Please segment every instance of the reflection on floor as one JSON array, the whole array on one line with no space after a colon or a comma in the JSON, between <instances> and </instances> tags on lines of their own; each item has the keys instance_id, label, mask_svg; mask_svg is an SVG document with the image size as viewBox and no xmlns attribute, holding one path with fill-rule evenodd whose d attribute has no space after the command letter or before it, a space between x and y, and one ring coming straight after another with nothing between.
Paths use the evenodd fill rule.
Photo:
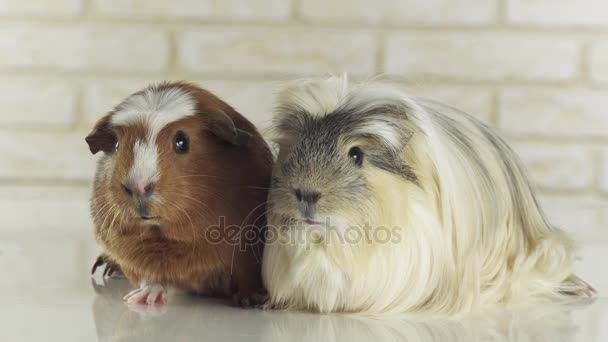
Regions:
<instances>
[{"instance_id":1,"label":"reflection on floor","mask_svg":"<svg viewBox=\"0 0 608 342\"><path fill-rule=\"evenodd\" d=\"M589 314L591 308L598 305L606 307L606 300L600 300L596 303L547 304L500 310L475 317L459 320L417 321L400 317L369 318L353 315L324 315L278 311L245 310L231 307L221 300L196 297L180 294L170 294L168 305L154 308L145 306L128 306L120 299L131 288L125 279L113 278L102 285L93 282L96 294L93 305L93 314L99 341L186 341L197 340L220 341L343 341L347 342L370 341L408 341L427 342L450 341L460 342L483 341L526 341L545 342L574 341L597 342L602 341L602 331L592 331L602 326L601 321L588 323L599 316Z\"/></svg>"}]
</instances>

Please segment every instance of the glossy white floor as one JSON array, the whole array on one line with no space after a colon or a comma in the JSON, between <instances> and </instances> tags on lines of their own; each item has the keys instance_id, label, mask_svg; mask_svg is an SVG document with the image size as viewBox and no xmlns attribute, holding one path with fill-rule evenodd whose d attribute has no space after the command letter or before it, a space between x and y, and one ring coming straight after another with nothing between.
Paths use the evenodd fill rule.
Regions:
<instances>
[{"instance_id":1,"label":"glossy white floor","mask_svg":"<svg viewBox=\"0 0 608 342\"><path fill-rule=\"evenodd\" d=\"M556 342L560 341L601 342L608 341L608 298L600 298L591 303L578 303L570 305L538 305L493 311L465 319L448 321L418 321L401 317L368 318L350 315L325 315L233 308L222 300L196 297L170 292L168 305L154 309L144 306L128 306L120 298L129 290L129 285L124 278L113 278L104 282L98 277L82 284L82 289L71 291L24 291L18 294L0 295L0 341L199 341L349 341L411 341L426 342L449 341L465 342L480 341L537 341Z\"/></svg>"}]
</instances>

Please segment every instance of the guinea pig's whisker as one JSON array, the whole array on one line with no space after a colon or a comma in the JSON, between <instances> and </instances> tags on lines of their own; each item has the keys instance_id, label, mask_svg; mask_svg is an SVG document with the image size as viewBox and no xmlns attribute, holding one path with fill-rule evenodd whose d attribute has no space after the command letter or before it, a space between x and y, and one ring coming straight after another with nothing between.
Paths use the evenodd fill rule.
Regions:
<instances>
[{"instance_id":1,"label":"guinea pig's whisker","mask_svg":"<svg viewBox=\"0 0 608 342\"><path fill-rule=\"evenodd\" d=\"M98 208L97 213L97 214L106 213L107 213L107 209L112 205L112 202L110 201L106 201L102 206Z\"/></svg>"},{"instance_id":2,"label":"guinea pig's whisker","mask_svg":"<svg viewBox=\"0 0 608 342\"><path fill-rule=\"evenodd\" d=\"M252 220L253 223L257 222L260 218L264 216L268 213L270 209L266 207L254 220ZM254 210L255 212L259 206L257 207L251 211L249 215L253 214ZM267 205L267 202L265 202L260 205Z\"/></svg>"},{"instance_id":3,"label":"guinea pig's whisker","mask_svg":"<svg viewBox=\"0 0 608 342\"><path fill-rule=\"evenodd\" d=\"M111 204L108 200L107 202L104 203L98 208L96 213L100 213Z\"/></svg>"},{"instance_id":4,"label":"guinea pig's whisker","mask_svg":"<svg viewBox=\"0 0 608 342\"><path fill-rule=\"evenodd\" d=\"M209 194L213 197L218 200L224 205L233 209L234 209L234 207L230 201L222 194L217 192L215 192L215 188L202 185L200 185L192 188L196 189L200 189ZM212 213L216 216L219 216L215 213Z\"/></svg>"},{"instance_id":5,"label":"guinea pig's whisker","mask_svg":"<svg viewBox=\"0 0 608 342\"><path fill-rule=\"evenodd\" d=\"M204 213L210 217L208 218L213 218L218 216L214 211L202 202L192 197L179 193L173 192L167 193L169 194L178 196L186 198L200 205L196 205L198 209L203 209L207 212Z\"/></svg>"},{"instance_id":6,"label":"guinea pig's whisker","mask_svg":"<svg viewBox=\"0 0 608 342\"><path fill-rule=\"evenodd\" d=\"M251 210L247 216L246 216L241 225L242 226L246 225L248 222L249 217L259 208L263 206L265 206L266 202L264 202L262 203ZM254 220L253 222L255 222Z\"/></svg>"},{"instance_id":7,"label":"guinea pig's whisker","mask_svg":"<svg viewBox=\"0 0 608 342\"><path fill-rule=\"evenodd\" d=\"M106 227L106 221L110 218L112 211L113 210L111 210L114 205L115 204L111 204L106 208L104 210L103 221L101 225L102 227Z\"/></svg>"},{"instance_id":8,"label":"guinea pig's whisker","mask_svg":"<svg viewBox=\"0 0 608 342\"><path fill-rule=\"evenodd\" d=\"M181 212L185 214L180 216L183 217L187 218L189 223L190 223L191 230L194 236L196 236L196 230L190 216L188 214L186 210L174 203L169 203L162 200L158 201L170 208L174 207L175 208L181 211ZM178 218L178 222L181 221Z\"/></svg>"},{"instance_id":9,"label":"guinea pig's whisker","mask_svg":"<svg viewBox=\"0 0 608 342\"><path fill-rule=\"evenodd\" d=\"M193 234L196 234L196 230L192 220L190 216L185 209L181 207L176 204L173 204L173 206L177 208L183 212L185 216L188 220L190 223L192 230Z\"/></svg>"},{"instance_id":10,"label":"guinea pig's whisker","mask_svg":"<svg viewBox=\"0 0 608 342\"><path fill-rule=\"evenodd\" d=\"M193 177L202 177L213 178L227 181L231 181L230 179L224 178L218 176L201 174L195 174L191 175L185 175L176 177L173 179L179 179ZM241 186L238 184L231 184L231 186L233 186L241 188L255 189L266 190L270 190L270 187L249 186L245 185ZM205 185L201 185L199 186L203 186Z\"/></svg>"},{"instance_id":11,"label":"guinea pig's whisker","mask_svg":"<svg viewBox=\"0 0 608 342\"><path fill-rule=\"evenodd\" d=\"M212 175L200 174L192 174L188 175L184 175L176 177L174 178L177 179L187 178L194 177L199 177L214 178L229 181L229 179L217 176Z\"/></svg>"},{"instance_id":12,"label":"guinea pig's whisker","mask_svg":"<svg viewBox=\"0 0 608 342\"><path fill-rule=\"evenodd\" d=\"M272 188L268 187L264 187L252 186L245 186L242 188L254 189L265 190L269 190Z\"/></svg>"},{"instance_id":13,"label":"guinea pig's whisker","mask_svg":"<svg viewBox=\"0 0 608 342\"><path fill-rule=\"evenodd\" d=\"M113 206L113 218L110 224L110 227L114 227L114 223L118 217L119 215L119 213L117 209L116 211L116 206Z\"/></svg>"},{"instance_id":14,"label":"guinea pig's whisker","mask_svg":"<svg viewBox=\"0 0 608 342\"><path fill-rule=\"evenodd\" d=\"M224 202L223 204L229 205L230 207L229 201L220 194L208 190L216 190L216 188L209 186L200 184L198 185L192 186L191 189L195 189L202 190L208 193L210 193L215 197L222 199ZM174 193L176 192L172 192L170 193Z\"/></svg>"},{"instance_id":15,"label":"guinea pig's whisker","mask_svg":"<svg viewBox=\"0 0 608 342\"><path fill-rule=\"evenodd\" d=\"M257 216L253 222L256 222L261 218L267 214L267 213L271 210L267 208L267 209L263 211L260 215Z\"/></svg>"},{"instance_id":16,"label":"guinea pig's whisker","mask_svg":"<svg viewBox=\"0 0 608 342\"><path fill-rule=\"evenodd\" d=\"M241 233L242 231L244 226L246 225L247 221L251 215L261 207L266 205L268 201L265 201L250 211L250 212L244 220L241 226ZM255 224L258 220L268 212L268 211L267 207L265 210L263 210L261 214L256 217L255 218L255 219L251 221L251 224ZM255 257L256 258L256 262L260 262L261 255L258 255L258 253L257 249L253 251L254 258ZM236 248L236 244L233 249L233 256L234 254L234 248ZM257 227L255 228L259 228L261 227Z\"/></svg>"}]
</instances>

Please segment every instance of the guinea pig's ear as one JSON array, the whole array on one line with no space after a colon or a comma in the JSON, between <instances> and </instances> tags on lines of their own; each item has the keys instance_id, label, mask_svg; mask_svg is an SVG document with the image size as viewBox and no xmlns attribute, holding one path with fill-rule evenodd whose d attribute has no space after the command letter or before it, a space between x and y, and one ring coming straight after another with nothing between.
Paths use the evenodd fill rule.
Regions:
<instances>
[{"instance_id":1,"label":"guinea pig's ear","mask_svg":"<svg viewBox=\"0 0 608 342\"><path fill-rule=\"evenodd\" d=\"M232 119L221 110L217 110L208 114L208 128L213 134L225 141L237 146L245 144L251 138L251 134L243 130L236 128Z\"/></svg>"},{"instance_id":2,"label":"guinea pig's ear","mask_svg":"<svg viewBox=\"0 0 608 342\"><path fill-rule=\"evenodd\" d=\"M100 151L109 152L113 151L115 149L117 138L110 125L110 120L113 113L110 113L97 121L92 131L85 139L89 147L90 151L94 154Z\"/></svg>"}]
</instances>

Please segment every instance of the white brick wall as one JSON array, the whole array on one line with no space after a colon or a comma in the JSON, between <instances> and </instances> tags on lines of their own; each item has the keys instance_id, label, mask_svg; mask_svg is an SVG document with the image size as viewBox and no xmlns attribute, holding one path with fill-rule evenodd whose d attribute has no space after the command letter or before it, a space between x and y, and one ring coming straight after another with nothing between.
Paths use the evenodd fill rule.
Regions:
<instances>
[{"instance_id":1,"label":"white brick wall","mask_svg":"<svg viewBox=\"0 0 608 342\"><path fill-rule=\"evenodd\" d=\"M543 36L533 34L485 32L479 33L443 33L398 33L389 35L386 41L385 64L387 73L412 77L420 77L453 78L461 80L498 80L555 81L572 80L576 75L580 57L579 44L574 40L561 37Z\"/></svg>"},{"instance_id":2,"label":"white brick wall","mask_svg":"<svg viewBox=\"0 0 608 342\"><path fill-rule=\"evenodd\" d=\"M228 0L160 0L153 1L147 0L124 0L120 1L110 0L92 0L92 7L103 15L127 18L171 18L212 19L229 21L244 20L255 20L284 21L288 19L291 6L290 1L280 0L258 0L254 1Z\"/></svg>"},{"instance_id":3,"label":"white brick wall","mask_svg":"<svg viewBox=\"0 0 608 342\"><path fill-rule=\"evenodd\" d=\"M40 128L68 128L76 121L77 87L73 84L60 78L17 77L0 78L0 102L4 106L4 110L0 111L0 125L9 127ZM48 112L51 107L53 112Z\"/></svg>"},{"instance_id":4,"label":"white brick wall","mask_svg":"<svg viewBox=\"0 0 608 342\"><path fill-rule=\"evenodd\" d=\"M82 10L82 0L30 0L26 1L16 0L0 0L0 16L6 17L13 16L24 16L43 17L51 15L66 16L74 16L80 14Z\"/></svg>"},{"instance_id":5,"label":"white brick wall","mask_svg":"<svg viewBox=\"0 0 608 342\"><path fill-rule=\"evenodd\" d=\"M492 122L493 102L493 91L487 87L466 86L462 85L453 86L431 85L422 87L407 84L403 87L412 94L418 96L439 100L454 107L464 111L486 122Z\"/></svg>"},{"instance_id":6,"label":"white brick wall","mask_svg":"<svg viewBox=\"0 0 608 342\"><path fill-rule=\"evenodd\" d=\"M167 66L169 53L169 43L167 33L152 26L132 25L90 25L85 23L79 24L62 25L15 24L0 27L0 48L3 52L0 56L0 70L20 69L25 70L48 68L52 69L74 71L99 70L131 72L136 71L157 71Z\"/></svg>"},{"instance_id":7,"label":"white brick wall","mask_svg":"<svg viewBox=\"0 0 608 342\"><path fill-rule=\"evenodd\" d=\"M536 185L542 189L564 190L581 191L590 189L594 181L595 174L592 151L587 147L580 145L554 144L546 143L517 143L512 146L526 165L530 174Z\"/></svg>"},{"instance_id":8,"label":"white brick wall","mask_svg":"<svg viewBox=\"0 0 608 342\"><path fill-rule=\"evenodd\" d=\"M303 19L313 22L331 23L335 22L358 23L384 23L406 25L423 25L452 24L473 25L492 22L495 18L498 0L430 0L422 1L380 0L373 1L365 0L336 0L332 1L322 0L299 1L299 10Z\"/></svg>"},{"instance_id":9,"label":"white brick wall","mask_svg":"<svg viewBox=\"0 0 608 342\"><path fill-rule=\"evenodd\" d=\"M608 26L608 11L606 11L606 2L603 0L508 0L506 3L507 17L509 21L515 24L519 24L552 27L604 27Z\"/></svg>"},{"instance_id":10,"label":"white brick wall","mask_svg":"<svg viewBox=\"0 0 608 342\"><path fill-rule=\"evenodd\" d=\"M177 42L178 65L188 71L197 72L238 73L275 73L292 74L323 73L347 71L356 74L368 75L374 71L375 61L375 43L372 35L364 32L350 31L345 32L332 30L311 28L301 29L283 28L279 29L259 28L223 28L221 29L187 29L178 33Z\"/></svg>"},{"instance_id":11,"label":"white brick wall","mask_svg":"<svg viewBox=\"0 0 608 342\"><path fill-rule=\"evenodd\" d=\"M499 128L515 135L536 135L547 137L607 138L608 129L608 97L606 91L570 89L554 89L508 88L500 92L498 113L499 117Z\"/></svg>"},{"instance_id":12,"label":"white brick wall","mask_svg":"<svg viewBox=\"0 0 608 342\"><path fill-rule=\"evenodd\" d=\"M283 81L296 77L347 71L360 79L379 74L406 87L412 94L437 98L471 113L499 129L517 150L530 171L550 220L574 234L583 244L582 257L608 258L608 51L608 2L601 0L441 0L413 1L391 0L120 0L0 0L0 105L0 216L4 217L0 232L0 266L9 271L45 260L40 256L22 256L36 250L50 254L53 248L42 243L37 234L67 250L56 257L67 259L82 256L80 261L65 261L73 270L61 275L67 279L81 279L95 253L87 204L96 157L89 154L84 139L93 122L124 97L151 82L172 79L194 80L218 94L261 127L267 127L271 114L274 91ZM608 293L608 279L593 271L592 260L580 267L597 287ZM26 272L11 283L14 288L25 285Z\"/></svg>"},{"instance_id":13,"label":"white brick wall","mask_svg":"<svg viewBox=\"0 0 608 342\"><path fill-rule=\"evenodd\" d=\"M599 171L601 176L600 177L600 182L601 190L606 193L608 193L608 151L606 151L602 154L601 161L601 167ZM608 223L608 210L606 210L606 223Z\"/></svg>"},{"instance_id":14,"label":"white brick wall","mask_svg":"<svg viewBox=\"0 0 608 342\"><path fill-rule=\"evenodd\" d=\"M595 42L591 45L590 52L589 62L590 76L592 81L605 85L608 84L608 40L604 40Z\"/></svg>"}]
</instances>

